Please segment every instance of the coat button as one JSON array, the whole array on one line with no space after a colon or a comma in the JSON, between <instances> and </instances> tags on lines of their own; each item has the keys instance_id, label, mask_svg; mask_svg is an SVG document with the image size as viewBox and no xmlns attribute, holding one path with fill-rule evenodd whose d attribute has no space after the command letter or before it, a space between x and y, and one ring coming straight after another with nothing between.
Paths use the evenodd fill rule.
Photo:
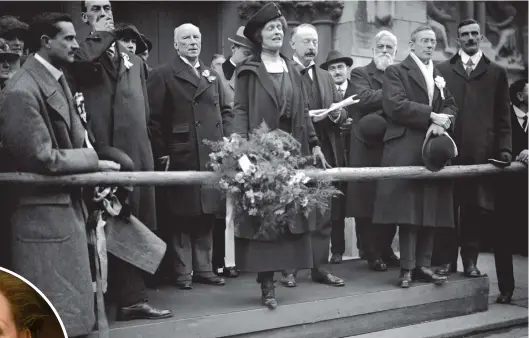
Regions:
<instances>
[{"instance_id":1,"label":"coat button","mask_svg":"<svg viewBox=\"0 0 529 338\"><path fill-rule=\"evenodd\" d=\"M220 122L217 122L216 125L217 128L220 127Z\"/></svg>"},{"instance_id":2,"label":"coat button","mask_svg":"<svg viewBox=\"0 0 529 338\"><path fill-rule=\"evenodd\" d=\"M196 121L195 123L196 127L198 127L202 124L201 123L200 121Z\"/></svg>"}]
</instances>

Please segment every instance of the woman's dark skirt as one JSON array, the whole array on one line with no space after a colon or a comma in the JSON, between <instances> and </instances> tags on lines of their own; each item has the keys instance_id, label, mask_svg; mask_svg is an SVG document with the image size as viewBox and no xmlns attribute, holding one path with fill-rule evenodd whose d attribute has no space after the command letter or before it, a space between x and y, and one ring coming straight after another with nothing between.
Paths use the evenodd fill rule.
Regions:
<instances>
[{"instance_id":1,"label":"woman's dark skirt","mask_svg":"<svg viewBox=\"0 0 529 338\"><path fill-rule=\"evenodd\" d=\"M254 272L277 271L297 269L307 269L313 267L311 239L310 233L302 234L288 234L278 241L261 241L239 238L235 238L235 252L237 269L247 272Z\"/></svg>"}]
</instances>

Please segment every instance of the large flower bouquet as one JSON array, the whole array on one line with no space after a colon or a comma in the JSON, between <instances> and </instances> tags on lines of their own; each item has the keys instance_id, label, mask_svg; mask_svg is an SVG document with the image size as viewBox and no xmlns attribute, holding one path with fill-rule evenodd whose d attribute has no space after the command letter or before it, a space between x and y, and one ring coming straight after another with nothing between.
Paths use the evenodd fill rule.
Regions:
<instances>
[{"instance_id":1,"label":"large flower bouquet","mask_svg":"<svg viewBox=\"0 0 529 338\"><path fill-rule=\"evenodd\" d=\"M214 171L221 175L217 186L230 197L235 213L234 222L236 235L241 226L253 227L256 239L272 239L280 237L295 222L299 221L300 217L309 218L312 212L316 211L323 215L330 207L332 196L340 193L329 180L308 178L300 169L311 169L308 164L309 158L301 156L301 144L289 134L278 129L271 131L264 123L250 134L248 140L236 134L217 142L205 141L212 151L209 164Z\"/></svg>"}]
</instances>

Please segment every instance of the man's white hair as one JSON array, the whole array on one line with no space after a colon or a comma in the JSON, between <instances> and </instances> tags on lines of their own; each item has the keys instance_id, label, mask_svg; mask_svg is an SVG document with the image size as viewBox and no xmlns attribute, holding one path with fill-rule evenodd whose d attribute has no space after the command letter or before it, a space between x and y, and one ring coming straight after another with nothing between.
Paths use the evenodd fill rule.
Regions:
<instances>
[{"instance_id":1,"label":"man's white hair","mask_svg":"<svg viewBox=\"0 0 529 338\"><path fill-rule=\"evenodd\" d=\"M190 26L193 27L197 28L199 31L200 34L200 29L196 26L190 23L184 23L174 29L174 37L173 41L176 43L178 39L180 31L182 28Z\"/></svg>"},{"instance_id":2,"label":"man's white hair","mask_svg":"<svg viewBox=\"0 0 529 338\"><path fill-rule=\"evenodd\" d=\"M302 24L301 24L293 28L291 35L291 40L295 37L299 30L300 29L305 28L309 28L313 29L316 33L318 33L316 28L314 25L306 23Z\"/></svg>"},{"instance_id":3,"label":"man's white hair","mask_svg":"<svg viewBox=\"0 0 529 338\"><path fill-rule=\"evenodd\" d=\"M385 37L389 37L394 43L396 47L397 45L397 38L394 34L387 30L382 30L376 34L373 41L373 47L377 47L376 46L381 39Z\"/></svg>"}]
</instances>

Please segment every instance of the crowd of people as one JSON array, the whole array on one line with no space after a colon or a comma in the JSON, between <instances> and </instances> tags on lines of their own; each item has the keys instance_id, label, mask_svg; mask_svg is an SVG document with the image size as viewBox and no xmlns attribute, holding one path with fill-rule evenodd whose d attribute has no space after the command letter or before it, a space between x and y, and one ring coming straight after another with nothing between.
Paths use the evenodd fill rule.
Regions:
<instances>
[{"instance_id":1,"label":"crowd of people","mask_svg":"<svg viewBox=\"0 0 529 338\"><path fill-rule=\"evenodd\" d=\"M209 67L201 59L201 33L199 27L187 22L174 29L174 59L153 69L147 64L152 42L131 23L114 23L111 3L107 0L83 1L81 18L92 30L79 44L71 17L63 13L41 13L26 24L11 16L0 17L0 132L3 170L56 175L110 171L208 171L210 149L201 140L218 141L235 132L245 137L263 123L291 134L301 145L302 155L311 156L321 168L423 166L436 172L448 165L486 164L489 160L504 167L515 160L528 164L527 129L528 90L526 77L509 85L506 72L481 52L482 28L472 19L463 20L458 27L459 53L437 66L431 60L438 39L430 26L419 26L409 36L409 55L400 63L395 62L398 38L388 30L378 32L372 42L373 59L367 66L353 67L353 59L333 49L321 65L315 65L319 44L318 30L311 24L300 24L286 37L287 23L279 8L270 1L230 38L232 56L215 55ZM194 282L220 287L243 271L257 273L262 303L271 310L276 308L274 272L281 272L280 283L286 287L297 287L297 270L310 269L313 282L339 288L347 282L332 273L331 264L341 264L345 250L344 225L346 217L355 217L358 250L373 271L385 271L390 267L401 268L396 284L404 289L419 281L442 285L456 269L460 246L465 277L482 277L477 264L481 237L489 224L494 230L494 249L502 303L510 303L514 288L512 253L527 251L527 241L513 242L513 238L527 238L527 176L509 175L494 181L489 176L449 180L388 179L379 181L335 183L344 194L332 199L329 218L299 217L282 237L255 241L255 226L240 223L233 248L225 248L225 202L219 191L206 185L118 188L24 186L2 194L2 218L6 234L2 263L36 284L49 298L61 316L70 337L82 336L106 325L104 301L117 304L117 320L171 318L171 310L154 308L148 301L146 286L168 283L183 290L192 290ZM136 225L107 239L108 254L100 250L101 211ZM153 259L160 251L145 234L155 234L167 244L164 260ZM346 108L336 108L339 101L355 95L358 102ZM290 60L280 53L287 39L294 55ZM398 227L400 259L391 248ZM335 107L328 115L312 116L315 111ZM144 274L154 264L158 270L154 276ZM235 257L224 260L226 250L235 250ZM123 251L110 251L114 240ZM148 238L140 246L137 237ZM107 229L115 224L108 218Z\"/></svg>"}]
</instances>

